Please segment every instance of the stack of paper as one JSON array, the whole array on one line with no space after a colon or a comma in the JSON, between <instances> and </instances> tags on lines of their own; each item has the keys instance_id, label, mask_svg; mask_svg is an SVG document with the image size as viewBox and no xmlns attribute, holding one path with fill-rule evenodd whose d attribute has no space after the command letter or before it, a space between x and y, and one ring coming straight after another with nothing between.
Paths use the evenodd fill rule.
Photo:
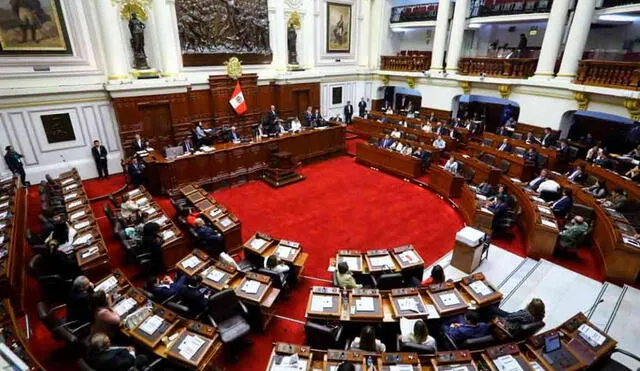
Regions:
<instances>
[{"instance_id":1,"label":"stack of paper","mask_svg":"<svg viewBox=\"0 0 640 371\"><path fill-rule=\"evenodd\" d=\"M547 207L546 207L539 205L538 205L537 209L541 212L545 214L550 215L552 214L551 210Z\"/></svg>"},{"instance_id":2,"label":"stack of paper","mask_svg":"<svg viewBox=\"0 0 640 371\"><path fill-rule=\"evenodd\" d=\"M405 311L409 310L417 313L421 313L418 307L418 303L416 301L414 297L404 297L406 298L401 298L397 300L398 305L401 311Z\"/></svg>"},{"instance_id":3,"label":"stack of paper","mask_svg":"<svg viewBox=\"0 0 640 371\"><path fill-rule=\"evenodd\" d=\"M360 297L360 298L356 300L356 310L360 312L365 311L373 311L375 310L374 303L374 298L372 297Z\"/></svg>"},{"instance_id":4,"label":"stack of paper","mask_svg":"<svg viewBox=\"0 0 640 371\"><path fill-rule=\"evenodd\" d=\"M164 215L162 215L162 216L155 219L149 222L153 222L161 226L165 224L168 220L168 218Z\"/></svg>"},{"instance_id":5,"label":"stack of paper","mask_svg":"<svg viewBox=\"0 0 640 371\"><path fill-rule=\"evenodd\" d=\"M476 194L476 198L483 201L487 200L487 197L483 195L479 194Z\"/></svg>"},{"instance_id":6,"label":"stack of paper","mask_svg":"<svg viewBox=\"0 0 640 371\"><path fill-rule=\"evenodd\" d=\"M68 178L61 182L61 185L65 185L75 180L73 179L75 178Z\"/></svg>"},{"instance_id":7,"label":"stack of paper","mask_svg":"<svg viewBox=\"0 0 640 371\"><path fill-rule=\"evenodd\" d=\"M92 246L81 253L82 260L83 259L85 259L97 253L98 253L99 249L97 246Z\"/></svg>"},{"instance_id":8,"label":"stack of paper","mask_svg":"<svg viewBox=\"0 0 640 371\"><path fill-rule=\"evenodd\" d=\"M456 295L452 293L450 293L446 294L440 295L440 299L445 306L449 306L456 305L460 303L460 301Z\"/></svg>"},{"instance_id":9,"label":"stack of paper","mask_svg":"<svg viewBox=\"0 0 640 371\"><path fill-rule=\"evenodd\" d=\"M248 294L253 294L257 293L260 286L260 282L251 280L250 280L246 282L245 283L242 288L242 291Z\"/></svg>"},{"instance_id":10,"label":"stack of paper","mask_svg":"<svg viewBox=\"0 0 640 371\"><path fill-rule=\"evenodd\" d=\"M531 196L531 199L535 201L540 203L544 203L545 202L542 198L535 196Z\"/></svg>"},{"instance_id":11,"label":"stack of paper","mask_svg":"<svg viewBox=\"0 0 640 371\"><path fill-rule=\"evenodd\" d=\"M370 259L372 266L377 267L386 267L387 269L391 269L394 267L394 263L389 255L385 255L383 256L371 257Z\"/></svg>"},{"instance_id":12,"label":"stack of paper","mask_svg":"<svg viewBox=\"0 0 640 371\"><path fill-rule=\"evenodd\" d=\"M160 317L156 315L153 315L149 317L139 326L140 330L149 335L153 335L162 324L164 320Z\"/></svg>"},{"instance_id":13,"label":"stack of paper","mask_svg":"<svg viewBox=\"0 0 640 371\"><path fill-rule=\"evenodd\" d=\"M73 184L69 185L65 187L63 188L68 191L68 190L72 190L78 187L78 184Z\"/></svg>"},{"instance_id":14,"label":"stack of paper","mask_svg":"<svg viewBox=\"0 0 640 371\"><path fill-rule=\"evenodd\" d=\"M391 365L389 368L390 371L412 371L414 370L412 365L406 364L399 364L395 365Z\"/></svg>"},{"instance_id":15,"label":"stack of paper","mask_svg":"<svg viewBox=\"0 0 640 371\"><path fill-rule=\"evenodd\" d=\"M69 209L82 205L82 201L80 200L76 200L78 201L74 201L68 204L67 207Z\"/></svg>"},{"instance_id":16,"label":"stack of paper","mask_svg":"<svg viewBox=\"0 0 640 371\"><path fill-rule=\"evenodd\" d=\"M414 250L407 250L399 254L400 259L404 262L407 263L418 263L420 259L419 259Z\"/></svg>"},{"instance_id":17,"label":"stack of paper","mask_svg":"<svg viewBox=\"0 0 640 371\"><path fill-rule=\"evenodd\" d=\"M473 281L469 286L473 291L479 295L483 296L487 296L493 294L493 290L486 285L483 281Z\"/></svg>"},{"instance_id":18,"label":"stack of paper","mask_svg":"<svg viewBox=\"0 0 640 371\"><path fill-rule=\"evenodd\" d=\"M74 220L79 218L80 217L85 215L87 213L83 210L82 210L75 213L70 216L70 220Z\"/></svg>"},{"instance_id":19,"label":"stack of paper","mask_svg":"<svg viewBox=\"0 0 640 371\"><path fill-rule=\"evenodd\" d=\"M94 288L94 291L101 291L108 292L115 288L117 285L118 281L116 277L112 275L107 279L102 282Z\"/></svg>"},{"instance_id":20,"label":"stack of paper","mask_svg":"<svg viewBox=\"0 0 640 371\"><path fill-rule=\"evenodd\" d=\"M141 198L136 200L135 202L139 207L148 203L148 199L147 197L143 197Z\"/></svg>"},{"instance_id":21,"label":"stack of paper","mask_svg":"<svg viewBox=\"0 0 640 371\"><path fill-rule=\"evenodd\" d=\"M90 225L90 222L88 221L84 221L79 223L78 223L73 226L74 229L79 230L80 230Z\"/></svg>"},{"instance_id":22,"label":"stack of paper","mask_svg":"<svg viewBox=\"0 0 640 371\"><path fill-rule=\"evenodd\" d=\"M171 230L167 230L162 233L162 237L165 241L175 236L175 233Z\"/></svg>"},{"instance_id":23,"label":"stack of paper","mask_svg":"<svg viewBox=\"0 0 640 371\"><path fill-rule=\"evenodd\" d=\"M74 198L78 196L78 194L74 192L75 193L71 193L64 196L64 201L67 201Z\"/></svg>"},{"instance_id":24,"label":"stack of paper","mask_svg":"<svg viewBox=\"0 0 640 371\"><path fill-rule=\"evenodd\" d=\"M233 224L233 222L232 220L228 218L223 218L225 219L220 220L220 224L225 228L232 224Z\"/></svg>"},{"instance_id":25,"label":"stack of paper","mask_svg":"<svg viewBox=\"0 0 640 371\"><path fill-rule=\"evenodd\" d=\"M178 347L179 354L186 359L190 360L200 349L205 343L205 340L201 339L199 336L195 335L187 334L181 343Z\"/></svg>"},{"instance_id":26,"label":"stack of paper","mask_svg":"<svg viewBox=\"0 0 640 371\"><path fill-rule=\"evenodd\" d=\"M267 241L264 240L260 238L254 238L250 243L250 247L255 250L259 250L258 251L264 246Z\"/></svg>"},{"instance_id":27,"label":"stack of paper","mask_svg":"<svg viewBox=\"0 0 640 371\"><path fill-rule=\"evenodd\" d=\"M78 237L73 241L73 245L76 246L89 243L91 240L93 236L89 233L86 233Z\"/></svg>"},{"instance_id":28,"label":"stack of paper","mask_svg":"<svg viewBox=\"0 0 640 371\"><path fill-rule=\"evenodd\" d=\"M321 312L326 308L331 308L333 305L333 300L331 296L325 295L320 295L314 294L312 297L311 310L317 312Z\"/></svg>"},{"instance_id":29,"label":"stack of paper","mask_svg":"<svg viewBox=\"0 0 640 371\"><path fill-rule=\"evenodd\" d=\"M481 211L482 211L489 214L493 215L493 212L489 209L485 207L481 207Z\"/></svg>"},{"instance_id":30,"label":"stack of paper","mask_svg":"<svg viewBox=\"0 0 640 371\"><path fill-rule=\"evenodd\" d=\"M350 270L360 270L360 266L358 257L346 256L341 256L339 261L347 263L348 266Z\"/></svg>"},{"instance_id":31,"label":"stack of paper","mask_svg":"<svg viewBox=\"0 0 640 371\"><path fill-rule=\"evenodd\" d=\"M135 189L133 190L128 192L129 196L134 196L140 193L140 189Z\"/></svg>"},{"instance_id":32,"label":"stack of paper","mask_svg":"<svg viewBox=\"0 0 640 371\"><path fill-rule=\"evenodd\" d=\"M585 340L593 347L601 346L606 341L606 337L601 334L596 330L592 327L585 323L581 325L578 329L580 336Z\"/></svg>"},{"instance_id":33,"label":"stack of paper","mask_svg":"<svg viewBox=\"0 0 640 371\"><path fill-rule=\"evenodd\" d=\"M293 249L289 247L285 246L278 246L276 252L279 258L287 258L290 256L293 251Z\"/></svg>"},{"instance_id":34,"label":"stack of paper","mask_svg":"<svg viewBox=\"0 0 640 371\"><path fill-rule=\"evenodd\" d=\"M546 218L541 218L541 222L543 225L551 228L558 229L558 228L557 224L553 221Z\"/></svg>"},{"instance_id":35,"label":"stack of paper","mask_svg":"<svg viewBox=\"0 0 640 371\"><path fill-rule=\"evenodd\" d=\"M190 269L194 268L202 261L196 256L192 256L182 262L181 265L184 267L182 268Z\"/></svg>"},{"instance_id":36,"label":"stack of paper","mask_svg":"<svg viewBox=\"0 0 640 371\"><path fill-rule=\"evenodd\" d=\"M144 209L144 213L148 215L151 215L155 213L156 212L155 208L151 207L148 207Z\"/></svg>"},{"instance_id":37,"label":"stack of paper","mask_svg":"<svg viewBox=\"0 0 640 371\"><path fill-rule=\"evenodd\" d=\"M218 282L224 277L225 273L216 269L212 269L207 275L206 278L215 282Z\"/></svg>"},{"instance_id":38,"label":"stack of paper","mask_svg":"<svg viewBox=\"0 0 640 371\"><path fill-rule=\"evenodd\" d=\"M134 299L128 297L118 302L113 308L116 313L120 316L122 316L130 311L137 303Z\"/></svg>"},{"instance_id":39,"label":"stack of paper","mask_svg":"<svg viewBox=\"0 0 640 371\"><path fill-rule=\"evenodd\" d=\"M499 371L523 371L522 367L521 367L516 359L511 355L504 355L493 360L494 364Z\"/></svg>"}]
</instances>

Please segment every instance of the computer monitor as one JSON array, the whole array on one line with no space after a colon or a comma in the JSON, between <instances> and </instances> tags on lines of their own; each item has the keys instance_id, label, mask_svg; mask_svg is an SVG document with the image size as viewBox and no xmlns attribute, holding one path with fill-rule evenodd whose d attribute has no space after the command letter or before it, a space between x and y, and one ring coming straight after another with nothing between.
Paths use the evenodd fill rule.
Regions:
<instances>
[{"instance_id":1,"label":"computer monitor","mask_svg":"<svg viewBox=\"0 0 640 371\"><path fill-rule=\"evenodd\" d=\"M544 352L547 353L553 352L561 348L561 344L559 335L556 331L544 338Z\"/></svg>"}]
</instances>

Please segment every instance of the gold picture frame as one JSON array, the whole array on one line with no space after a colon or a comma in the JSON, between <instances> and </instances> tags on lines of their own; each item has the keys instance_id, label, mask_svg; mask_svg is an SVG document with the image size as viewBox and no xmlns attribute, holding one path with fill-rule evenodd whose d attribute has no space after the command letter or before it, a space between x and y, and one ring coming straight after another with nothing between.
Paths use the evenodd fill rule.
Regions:
<instances>
[{"instance_id":1,"label":"gold picture frame","mask_svg":"<svg viewBox=\"0 0 640 371\"><path fill-rule=\"evenodd\" d=\"M327 2L326 21L326 53L350 53L351 49L352 8L353 7L349 4Z\"/></svg>"}]
</instances>

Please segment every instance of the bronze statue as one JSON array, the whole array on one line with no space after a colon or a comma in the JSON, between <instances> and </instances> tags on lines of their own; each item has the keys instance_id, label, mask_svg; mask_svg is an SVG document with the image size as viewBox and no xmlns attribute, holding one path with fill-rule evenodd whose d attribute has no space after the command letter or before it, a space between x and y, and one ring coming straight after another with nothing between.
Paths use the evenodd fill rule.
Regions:
<instances>
[{"instance_id":1,"label":"bronze statue","mask_svg":"<svg viewBox=\"0 0 640 371\"><path fill-rule=\"evenodd\" d=\"M144 31L146 26L142 21L138 19L136 13L132 13L131 18L128 24L129 29L131 34L131 39L130 41L133 52L134 58L134 68L141 70L148 69L150 68L147 63L147 58L144 49Z\"/></svg>"},{"instance_id":2,"label":"bronze statue","mask_svg":"<svg viewBox=\"0 0 640 371\"><path fill-rule=\"evenodd\" d=\"M298 65L297 54L297 33L295 28L293 24L289 24L287 37L288 43L288 61L289 65Z\"/></svg>"}]
</instances>

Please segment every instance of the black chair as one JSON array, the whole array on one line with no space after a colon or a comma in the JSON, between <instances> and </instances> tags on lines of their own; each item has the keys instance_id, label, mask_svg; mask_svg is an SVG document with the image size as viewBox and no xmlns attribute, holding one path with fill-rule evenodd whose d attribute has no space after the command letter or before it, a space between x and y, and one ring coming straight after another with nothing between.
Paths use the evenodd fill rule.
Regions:
<instances>
[{"instance_id":1,"label":"black chair","mask_svg":"<svg viewBox=\"0 0 640 371\"><path fill-rule=\"evenodd\" d=\"M515 132L512 134L512 138L516 140L522 140L523 138L523 134L521 133Z\"/></svg>"},{"instance_id":2,"label":"black chair","mask_svg":"<svg viewBox=\"0 0 640 371\"><path fill-rule=\"evenodd\" d=\"M495 162L495 158L493 155L487 154L482 154L479 159L483 162L489 165L493 166Z\"/></svg>"},{"instance_id":3,"label":"black chair","mask_svg":"<svg viewBox=\"0 0 640 371\"><path fill-rule=\"evenodd\" d=\"M39 319L51 333L54 338L65 343L69 346L77 348L82 347L83 343L82 339L88 335L91 323L81 323L78 321L71 321L67 322L64 318L59 317L55 315L56 311L63 309L66 305L62 305L51 308L44 302L37 302L37 314Z\"/></svg>"},{"instance_id":4,"label":"black chair","mask_svg":"<svg viewBox=\"0 0 640 371\"><path fill-rule=\"evenodd\" d=\"M513 151L513 154L517 155L522 157L525 153L526 152L525 148L519 147L515 147Z\"/></svg>"},{"instance_id":5,"label":"black chair","mask_svg":"<svg viewBox=\"0 0 640 371\"><path fill-rule=\"evenodd\" d=\"M546 167L547 165L548 160L548 156L544 154L540 153L538 153L536 164L536 167L542 169Z\"/></svg>"},{"instance_id":6,"label":"black chair","mask_svg":"<svg viewBox=\"0 0 640 371\"><path fill-rule=\"evenodd\" d=\"M389 290L404 287L404 279L402 273L386 273L381 275L377 279L371 276L374 286L378 289L383 290Z\"/></svg>"},{"instance_id":7,"label":"black chair","mask_svg":"<svg viewBox=\"0 0 640 371\"><path fill-rule=\"evenodd\" d=\"M571 214L575 216L580 216L590 225L594 217L595 211L593 208L587 206L582 204L574 203L571 210L570 214Z\"/></svg>"},{"instance_id":8,"label":"black chair","mask_svg":"<svg viewBox=\"0 0 640 371\"><path fill-rule=\"evenodd\" d=\"M305 332L306 342L311 348L320 349L341 349L343 346L342 341L343 327L339 325L333 327L310 321L307 321L304 326Z\"/></svg>"},{"instance_id":9,"label":"black chair","mask_svg":"<svg viewBox=\"0 0 640 371\"><path fill-rule=\"evenodd\" d=\"M491 139L484 139L482 143L482 145L491 147L493 143L493 140Z\"/></svg>"},{"instance_id":10,"label":"black chair","mask_svg":"<svg viewBox=\"0 0 640 371\"><path fill-rule=\"evenodd\" d=\"M273 270L261 267L256 270L257 273L270 277L272 282L273 286L284 291L286 291L290 288L286 277L283 281L281 274ZM284 274L286 276L293 273L290 271Z\"/></svg>"},{"instance_id":11,"label":"black chair","mask_svg":"<svg viewBox=\"0 0 640 371\"><path fill-rule=\"evenodd\" d=\"M230 289L226 289L210 296L208 300L208 310L207 317L211 324L217 328L223 343L228 344L239 340L249 333L250 327L248 320L248 311L244 304L238 299L234 291Z\"/></svg>"},{"instance_id":12,"label":"black chair","mask_svg":"<svg viewBox=\"0 0 640 371\"><path fill-rule=\"evenodd\" d=\"M32 257L28 264L27 270L30 276L38 282L47 300L52 301L58 300L65 297L68 293L72 284L72 280L64 277L53 270L50 264L47 264L46 259L43 255L37 254Z\"/></svg>"},{"instance_id":13,"label":"black chair","mask_svg":"<svg viewBox=\"0 0 640 371\"><path fill-rule=\"evenodd\" d=\"M103 206L103 210L105 215L109 221L112 228L115 226L117 219L112 208L107 204L104 204Z\"/></svg>"},{"instance_id":14,"label":"black chair","mask_svg":"<svg viewBox=\"0 0 640 371\"><path fill-rule=\"evenodd\" d=\"M498 166L502 173L506 175L508 172L510 168L511 164L511 162L507 160L501 160Z\"/></svg>"},{"instance_id":15,"label":"black chair","mask_svg":"<svg viewBox=\"0 0 640 371\"><path fill-rule=\"evenodd\" d=\"M400 335L397 338L396 348L398 352L407 352L430 355L435 354L435 349L422 344L418 344L410 342L403 342Z\"/></svg>"},{"instance_id":16,"label":"black chair","mask_svg":"<svg viewBox=\"0 0 640 371\"><path fill-rule=\"evenodd\" d=\"M613 359L609 357L596 366L599 371L632 371L632 370L618 361ZM617 353L625 356L632 359L637 362L640 362L640 357L629 352L625 350L616 348L612 352L610 356Z\"/></svg>"},{"instance_id":17,"label":"black chair","mask_svg":"<svg viewBox=\"0 0 640 371\"><path fill-rule=\"evenodd\" d=\"M460 349L471 350L485 348L497 342L495 337L491 334L480 337L469 339L467 339L458 345L449 335L445 333L444 335L445 343L445 347L450 350L456 350Z\"/></svg>"},{"instance_id":18,"label":"black chair","mask_svg":"<svg viewBox=\"0 0 640 371\"><path fill-rule=\"evenodd\" d=\"M157 358L152 362L148 365L141 368L135 368L131 371L144 371L161 370L165 370L164 366L160 367L161 362L163 362L163 358ZM84 359L80 358L75 362L80 370L81 371L95 371Z\"/></svg>"},{"instance_id":19,"label":"black chair","mask_svg":"<svg viewBox=\"0 0 640 371\"><path fill-rule=\"evenodd\" d=\"M469 168L465 167L463 172L465 181L468 183L472 183L476 173L474 169L470 167Z\"/></svg>"}]
</instances>

